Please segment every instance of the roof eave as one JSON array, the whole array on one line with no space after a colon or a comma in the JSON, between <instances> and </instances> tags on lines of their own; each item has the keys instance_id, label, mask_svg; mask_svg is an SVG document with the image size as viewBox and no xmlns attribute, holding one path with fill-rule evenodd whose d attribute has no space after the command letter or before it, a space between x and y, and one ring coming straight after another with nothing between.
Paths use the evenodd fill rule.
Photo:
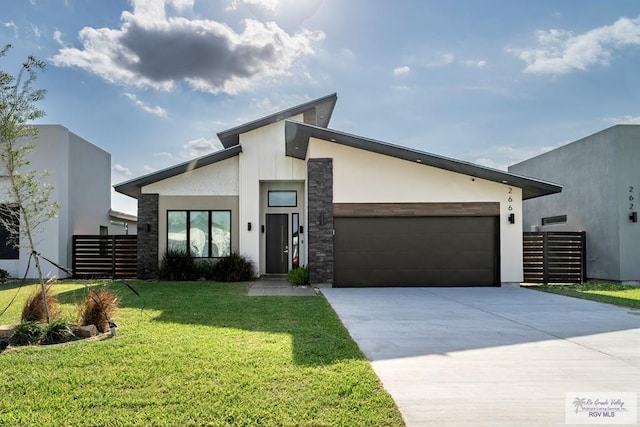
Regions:
<instances>
[{"instance_id":1,"label":"roof eave","mask_svg":"<svg viewBox=\"0 0 640 427\"><path fill-rule=\"evenodd\" d=\"M337 101L337 94L333 93L324 97L313 100L278 112L230 129L218 133L217 136L225 148L232 147L239 144L239 135L261 127L287 119L296 115L312 111L316 112L313 119L316 125L327 128Z\"/></svg>"},{"instance_id":2,"label":"roof eave","mask_svg":"<svg viewBox=\"0 0 640 427\"><path fill-rule=\"evenodd\" d=\"M144 186L193 170L239 155L242 151L242 147L238 145L233 147L218 151L177 165L136 178L113 186L115 191L137 199L140 195Z\"/></svg>"},{"instance_id":3,"label":"roof eave","mask_svg":"<svg viewBox=\"0 0 640 427\"><path fill-rule=\"evenodd\" d=\"M561 192L562 186L556 184L529 178L490 168L411 149L349 134L329 129L321 128L294 121L288 120L285 129L286 137L285 142L286 146L285 150L287 156L302 159L306 159L309 141L310 137L315 137L327 141L373 152L428 166L436 167L441 169L517 187L523 189L523 200Z\"/></svg>"}]
</instances>

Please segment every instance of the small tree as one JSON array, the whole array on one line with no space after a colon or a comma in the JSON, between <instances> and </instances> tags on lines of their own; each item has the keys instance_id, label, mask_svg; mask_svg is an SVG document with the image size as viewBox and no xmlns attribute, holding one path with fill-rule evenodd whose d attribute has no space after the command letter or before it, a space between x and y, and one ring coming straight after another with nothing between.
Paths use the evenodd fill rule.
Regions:
<instances>
[{"instance_id":1,"label":"small tree","mask_svg":"<svg viewBox=\"0 0 640 427\"><path fill-rule=\"evenodd\" d=\"M33 83L37 78L37 72L45 69L44 62L30 55L15 76L0 69L0 167L4 176L0 207L0 224L5 227L13 244L17 247L27 247L33 256L40 283L47 324L51 321L46 300L46 287L36 246L36 235L46 221L56 216L60 206L49 200L53 187L43 182L47 172L25 171L29 164L27 157L34 149L33 145L18 141L18 139L37 136L37 129L28 123L44 116L45 112L34 105L45 97L46 90L33 88ZM0 59L5 57L12 45L6 45L0 52Z\"/></svg>"}]
</instances>

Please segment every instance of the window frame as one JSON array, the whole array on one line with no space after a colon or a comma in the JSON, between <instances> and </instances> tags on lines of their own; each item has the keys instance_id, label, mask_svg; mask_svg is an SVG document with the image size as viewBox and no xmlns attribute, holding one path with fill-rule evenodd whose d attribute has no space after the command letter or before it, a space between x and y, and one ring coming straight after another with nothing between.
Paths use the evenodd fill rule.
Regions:
<instances>
[{"instance_id":1,"label":"window frame","mask_svg":"<svg viewBox=\"0 0 640 427\"><path fill-rule=\"evenodd\" d=\"M198 259L216 259L229 257L233 252L233 241L232 236L233 230L233 221L232 210L228 209L191 209L187 210L181 209L170 209L166 211L166 250L170 250L169 237L169 219L170 213L176 213L174 212L184 213L185 217L186 236L183 250L187 252L192 257ZM207 212L207 252L208 256L194 256L189 246L191 230L191 212ZM212 227L213 213L228 213L229 217L229 254L221 256L212 256L213 238Z\"/></svg>"},{"instance_id":2,"label":"window frame","mask_svg":"<svg viewBox=\"0 0 640 427\"><path fill-rule=\"evenodd\" d=\"M268 207L283 207L288 208L293 207L297 207L297 201L298 199L297 194L297 190L268 190L267 193L267 199ZM271 197L272 194L276 194L277 193L293 193L294 197L294 204L272 204Z\"/></svg>"},{"instance_id":3,"label":"window frame","mask_svg":"<svg viewBox=\"0 0 640 427\"><path fill-rule=\"evenodd\" d=\"M542 226L546 226L560 224L566 224L567 222L567 215L565 214L563 215L559 215L541 218L541 224Z\"/></svg>"}]
</instances>

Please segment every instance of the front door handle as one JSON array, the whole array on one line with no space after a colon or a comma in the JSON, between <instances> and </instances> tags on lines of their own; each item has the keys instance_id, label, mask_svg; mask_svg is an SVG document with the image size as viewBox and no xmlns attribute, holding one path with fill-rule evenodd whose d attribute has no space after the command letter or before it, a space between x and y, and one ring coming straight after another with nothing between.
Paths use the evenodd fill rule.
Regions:
<instances>
[{"instance_id":1,"label":"front door handle","mask_svg":"<svg viewBox=\"0 0 640 427\"><path fill-rule=\"evenodd\" d=\"M286 246L284 252L284 253L288 253L289 251L288 250L288 246Z\"/></svg>"}]
</instances>

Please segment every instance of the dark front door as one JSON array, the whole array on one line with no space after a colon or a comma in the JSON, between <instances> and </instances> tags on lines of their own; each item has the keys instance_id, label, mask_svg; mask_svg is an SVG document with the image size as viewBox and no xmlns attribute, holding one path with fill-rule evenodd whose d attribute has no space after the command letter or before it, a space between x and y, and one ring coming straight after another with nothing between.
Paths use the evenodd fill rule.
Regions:
<instances>
[{"instance_id":1,"label":"dark front door","mask_svg":"<svg viewBox=\"0 0 640 427\"><path fill-rule=\"evenodd\" d=\"M266 214L266 270L267 274L280 274L287 273L288 269L288 214Z\"/></svg>"}]
</instances>

